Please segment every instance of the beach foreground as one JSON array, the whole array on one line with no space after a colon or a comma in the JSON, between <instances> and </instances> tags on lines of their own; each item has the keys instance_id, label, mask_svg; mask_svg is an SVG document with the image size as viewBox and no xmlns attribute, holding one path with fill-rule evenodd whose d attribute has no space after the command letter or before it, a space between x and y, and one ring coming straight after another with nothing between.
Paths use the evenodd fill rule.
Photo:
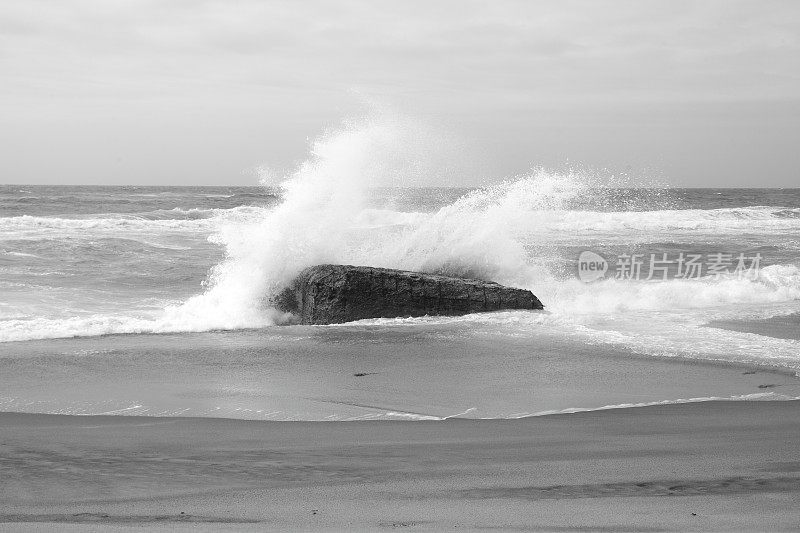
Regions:
<instances>
[{"instance_id":1,"label":"beach foreground","mask_svg":"<svg viewBox=\"0 0 800 533\"><path fill-rule=\"evenodd\" d=\"M630 530L789 530L800 525L800 462L797 455L800 432L800 402L713 402L631 408L510 420L456 420L421 422L264 422L226 419L77 416L0 413L0 528L28 531L126 528L215 530L312 529L373 530L383 528L423 529Z\"/></svg>"}]
</instances>

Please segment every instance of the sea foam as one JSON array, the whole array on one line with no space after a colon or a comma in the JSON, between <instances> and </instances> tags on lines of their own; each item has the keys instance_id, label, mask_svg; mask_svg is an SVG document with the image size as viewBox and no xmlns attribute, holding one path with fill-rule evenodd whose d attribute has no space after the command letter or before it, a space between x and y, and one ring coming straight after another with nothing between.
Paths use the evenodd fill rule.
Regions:
<instances>
[{"instance_id":1,"label":"sea foam","mask_svg":"<svg viewBox=\"0 0 800 533\"><path fill-rule=\"evenodd\" d=\"M147 214L68 217L0 217L0 239L56 238L134 233L184 232L204 234L224 251L225 258L211 269L199 293L158 313L79 314L67 319L36 317L3 321L0 341L117 333L200 331L264 327L284 322L287 317L271 305L272 298L306 266L322 263L341 263L425 271L486 279L530 289L544 301L551 324L572 329L618 314L646 311L708 310L787 303L800 299L800 272L795 264L776 264L763 267L755 279L715 278L653 282L608 279L586 285L563 270L565 249L577 249L588 242L613 245L641 242L669 242L674 235L702 236L706 242L735 242L741 232L781 250L798 248L797 241L786 237L800 233L799 209L785 206L761 206L704 210L667 208L648 211L577 211L573 206L603 183L597 176L577 171L558 172L541 169L472 192L431 212L398 210L391 205L378 206L368 203L369 188L382 183L380 177L419 173L420 161L429 156L413 131L380 118L357 121L312 142L309 159L279 183L280 201L275 205L196 210L190 209L162 210Z\"/></svg>"}]
</instances>

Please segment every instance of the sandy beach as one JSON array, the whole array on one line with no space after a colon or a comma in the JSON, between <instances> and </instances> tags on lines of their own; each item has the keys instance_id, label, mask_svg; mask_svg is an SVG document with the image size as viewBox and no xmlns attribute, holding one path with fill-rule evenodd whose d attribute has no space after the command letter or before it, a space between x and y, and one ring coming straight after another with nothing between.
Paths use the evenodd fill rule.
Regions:
<instances>
[{"instance_id":1,"label":"sandy beach","mask_svg":"<svg viewBox=\"0 0 800 533\"><path fill-rule=\"evenodd\" d=\"M800 0L693 1L351 0L304 1L1 0L0 5L0 489L0 532L445 531L800 531Z\"/></svg>"},{"instance_id":2,"label":"sandy beach","mask_svg":"<svg viewBox=\"0 0 800 533\"><path fill-rule=\"evenodd\" d=\"M372 530L381 529L428 530L457 529L588 530L792 530L800 524L800 462L797 455L800 432L800 402L711 402L611 410L510 420L457 420L422 422L267 422L224 419L73 416L1 413L0 423L0 529L28 531L140 528L170 530Z\"/></svg>"}]
</instances>

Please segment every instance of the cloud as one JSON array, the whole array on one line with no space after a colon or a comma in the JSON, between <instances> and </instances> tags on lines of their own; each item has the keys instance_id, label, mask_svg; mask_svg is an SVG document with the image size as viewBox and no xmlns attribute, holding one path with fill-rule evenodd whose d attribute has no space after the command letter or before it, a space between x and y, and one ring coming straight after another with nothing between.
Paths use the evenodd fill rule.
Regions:
<instances>
[{"instance_id":1,"label":"cloud","mask_svg":"<svg viewBox=\"0 0 800 533\"><path fill-rule=\"evenodd\" d=\"M428 90L446 86L466 92L496 90L534 95L540 99L580 98L586 96L701 99L718 95L736 98L791 98L798 93L795 79L785 73L798 71L798 10L787 2L537 2L279 2L243 1L239 2L69 1L8 0L0 6L0 20L4 21L1 64L12 84L35 84L47 79L51 90L69 89L70 83L86 82L85 88L101 94L104 81L112 97L127 83L150 78L158 92L179 79L216 83L304 85L338 91L345 85L416 87ZM754 80L758 75L776 83Z\"/></svg>"},{"instance_id":2,"label":"cloud","mask_svg":"<svg viewBox=\"0 0 800 533\"><path fill-rule=\"evenodd\" d=\"M236 124L261 121L274 137L303 123L319 126L352 105L353 88L426 116L465 117L487 130L507 129L517 120L558 110L566 120L599 113L611 106L754 102L797 102L800 94L800 7L793 1L718 0L692 1L615 0L611 1L571 0L477 2L461 0L375 2L371 1L241 1L73 0L5 0L0 3L0 112L11 121L67 122L94 131L114 129L114 123L134 125L147 118L167 132L171 124L190 124L199 117L221 129L235 129Z\"/></svg>"}]
</instances>

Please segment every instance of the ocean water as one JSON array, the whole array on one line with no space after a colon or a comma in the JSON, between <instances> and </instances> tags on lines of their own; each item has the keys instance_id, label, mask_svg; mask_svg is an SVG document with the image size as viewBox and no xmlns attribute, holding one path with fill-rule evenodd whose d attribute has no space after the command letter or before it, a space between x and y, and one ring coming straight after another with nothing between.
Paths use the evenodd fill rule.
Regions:
<instances>
[{"instance_id":1,"label":"ocean water","mask_svg":"<svg viewBox=\"0 0 800 533\"><path fill-rule=\"evenodd\" d=\"M0 410L43 412L219 416L289 419L508 417L562 410L712 398L782 399L800 396L795 375L800 369L800 340L786 332L800 311L800 189L635 189L589 173L536 170L489 187L470 189L373 187L375 132L347 130L318 139L308 160L280 184L245 187L168 187L0 186ZM291 326L269 301L301 268L324 262L389 267L488 279L532 290L547 306L544 312L500 312L465 316L370 320L335 326ZM710 327L711 322L772 321L784 324L782 336ZM580 279L578 257L589 250L607 262L606 277L589 282ZM695 254L701 269L680 278L683 259ZM626 256L641 259L641 271L625 270ZM648 280L651 257L668 261ZM780 372L768 380L741 368Z\"/></svg>"}]
</instances>

